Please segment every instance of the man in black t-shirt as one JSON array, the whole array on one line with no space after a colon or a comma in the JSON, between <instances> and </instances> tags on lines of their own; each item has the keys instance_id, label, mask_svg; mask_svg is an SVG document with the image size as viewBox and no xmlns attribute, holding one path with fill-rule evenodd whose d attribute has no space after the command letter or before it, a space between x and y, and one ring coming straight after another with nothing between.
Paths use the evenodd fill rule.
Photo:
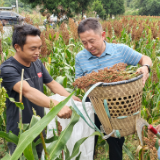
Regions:
<instances>
[{"instance_id":1,"label":"man in black t-shirt","mask_svg":"<svg viewBox=\"0 0 160 160\"><path fill-rule=\"evenodd\" d=\"M16 51L15 55L6 60L0 67L0 76L3 80L2 84L6 89L9 97L13 97L16 101L19 101L19 95L21 83L21 73L24 68L24 76L22 92L23 98L24 109L22 112L22 118L23 116L22 123L30 123L31 118L33 114L32 107L34 108L39 116L42 117L44 116L44 107L49 108L51 99L43 93L43 83L45 83L53 93L57 93L61 95L66 97L70 95L60 84L53 80L45 68L40 60L38 59L40 54L42 43L40 37L40 30L31 25L26 24L24 25L20 25L15 27L13 31L13 37L12 35L13 42L13 46ZM14 105L16 104L10 102L8 98L6 103L7 109L7 132L11 131L18 136L19 131L18 127L19 117L19 109ZM70 118L72 111L68 106L64 106L58 114L59 118ZM10 154L12 154L16 146L12 142L7 145L9 146ZM39 158L41 157L42 146L41 144L37 146L37 150ZM73 100L82 101L77 97L73 96ZM53 100L52 100L55 106L60 102Z\"/></svg>"}]
</instances>

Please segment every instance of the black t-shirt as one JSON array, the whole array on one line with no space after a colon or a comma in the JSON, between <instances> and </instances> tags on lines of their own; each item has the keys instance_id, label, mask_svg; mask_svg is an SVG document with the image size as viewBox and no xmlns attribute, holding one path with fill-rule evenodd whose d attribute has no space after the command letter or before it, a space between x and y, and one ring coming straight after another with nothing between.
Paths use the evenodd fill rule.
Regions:
<instances>
[{"instance_id":1,"label":"black t-shirt","mask_svg":"<svg viewBox=\"0 0 160 160\"><path fill-rule=\"evenodd\" d=\"M11 57L5 61L0 67L0 77L3 79L2 84L6 89L9 96L9 97L13 97L15 100L19 102L19 93L18 93L13 90L13 86L18 82L21 81L21 74L23 68L24 70L24 77L22 78L28 82L30 86L42 92L43 92L43 83L49 83L53 80L52 78L39 59L34 62L32 62L30 67L26 67L21 64L15 59ZM9 101L11 100L7 99L6 103L7 111L6 110L7 118L7 132L11 130L14 134L18 135L19 131L18 127L19 119L19 108L15 106L15 104ZM22 112L22 122L25 123L30 123L33 114L32 107L34 108L39 116L42 117L44 116L44 108L36 105L31 102L26 98L23 95L22 99L23 98L24 109Z\"/></svg>"}]
</instances>

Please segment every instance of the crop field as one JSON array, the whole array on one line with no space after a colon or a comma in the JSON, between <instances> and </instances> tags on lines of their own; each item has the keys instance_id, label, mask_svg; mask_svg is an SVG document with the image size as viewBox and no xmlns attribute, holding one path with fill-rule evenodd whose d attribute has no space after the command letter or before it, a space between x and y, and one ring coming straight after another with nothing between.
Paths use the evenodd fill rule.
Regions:
<instances>
[{"instance_id":1,"label":"crop field","mask_svg":"<svg viewBox=\"0 0 160 160\"><path fill-rule=\"evenodd\" d=\"M160 17L152 16L120 16L113 20L101 21L100 22L102 25L103 29L106 33L106 41L110 43L122 43L127 45L137 51L145 55L149 56L152 60L153 66L152 66L150 75L143 89L142 103L141 110L141 117L145 119L148 123L155 126L160 123L160 54ZM72 19L70 17L67 23L62 23L54 29L47 25L41 34L42 44L43 42L40 58L46 68L51 76L55 80L62 85L67 91L71 93L75 90L75 95L82 99L84 95L85 91L82 89L74 88L73 83L75 80L75 55L84 48L79 38L77 31L77 27L80 21L75 21ZM139 145L139 142L137 134L132 135L125 137L125 144L123 148L123 152L124 154L123 159L126 160L157 160L157 145L158 141L150 134L146 128L144 128L143 136L145 145L141 148ZM13 56L15 51L11 45L12 43L11 36L7 36L3 37L3 27L1 24L0 29L1 34L0 45L0 64L4 61L11 56ZM3 96L0 95L0 137L3 137L0 140L0 152L2 156L6 154L7 149L5 137L1 136L1 132L5 132L6 128L6 107L4 103L5 102L1 103ZM104 160L108 159L108 145L100 136L97 144L95 160ZM35 22L28 18L25 22L35 25L36 27L40 27L37 21ZM52 94L48 88L44 85L44 92L48 97ZM138 66L131 69L136 70Z\"/></svg>"}]
</instances>

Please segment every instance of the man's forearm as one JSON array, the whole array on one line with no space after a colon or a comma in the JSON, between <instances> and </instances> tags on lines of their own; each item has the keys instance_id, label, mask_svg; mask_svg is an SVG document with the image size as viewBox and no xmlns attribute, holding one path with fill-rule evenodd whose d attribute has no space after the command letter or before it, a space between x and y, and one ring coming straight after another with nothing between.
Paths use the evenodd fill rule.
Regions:
<instances>
[{"instance_id":1,"label":"man's forearm","mask_svg":"<svg viewBox=\"0 0 160 160\"><path fill-rule=\"evenodd\" d=\"M51 99L44 94L38 90L34 88L30 87L30 89L25 93L24 94L24 95L28 100L37 105L43 107L49 108L50 104L50 100L52 100L55 106L56 105L59 103L59 102L53 99Z\"/></svg>"},{"instance_id":2,"label":"man's forearm","mask_svg":"<svg viewBox=\"0 0 160 160\"><path fill-rule=\"evenodd\" d=\"M140 61L139 60L139 64L143 66L143 65L148 64L150 66L152 66L152 62L150 58L150 57L143 55Z\"/></svg>"}]
</instances>

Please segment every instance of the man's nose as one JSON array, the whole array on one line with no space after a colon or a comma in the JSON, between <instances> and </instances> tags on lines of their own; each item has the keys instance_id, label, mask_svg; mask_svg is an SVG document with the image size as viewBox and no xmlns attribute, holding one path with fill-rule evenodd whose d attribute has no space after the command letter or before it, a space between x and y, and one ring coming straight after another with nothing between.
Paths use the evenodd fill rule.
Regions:
<instances>
[{"instance_id":1,"label":"man's nose","mask_svg":"<svg viewBox=\"0 0 160 160\"><path fill-rule=\"evenodd\" d=\"M87 45L88 49L92 48L92 47L91 43L88 43L88 47Z\"/></svg>"},{"instance_id":2,"label":"man's nose","mask_svg":"<svg viewBox=\"0 0 160 160\"><path fill-rule=\"evenodd\" d=\"M42 49L37 49L36 52L36 54L40 54L41 50Z\"/></svg>"}]
</instances>

